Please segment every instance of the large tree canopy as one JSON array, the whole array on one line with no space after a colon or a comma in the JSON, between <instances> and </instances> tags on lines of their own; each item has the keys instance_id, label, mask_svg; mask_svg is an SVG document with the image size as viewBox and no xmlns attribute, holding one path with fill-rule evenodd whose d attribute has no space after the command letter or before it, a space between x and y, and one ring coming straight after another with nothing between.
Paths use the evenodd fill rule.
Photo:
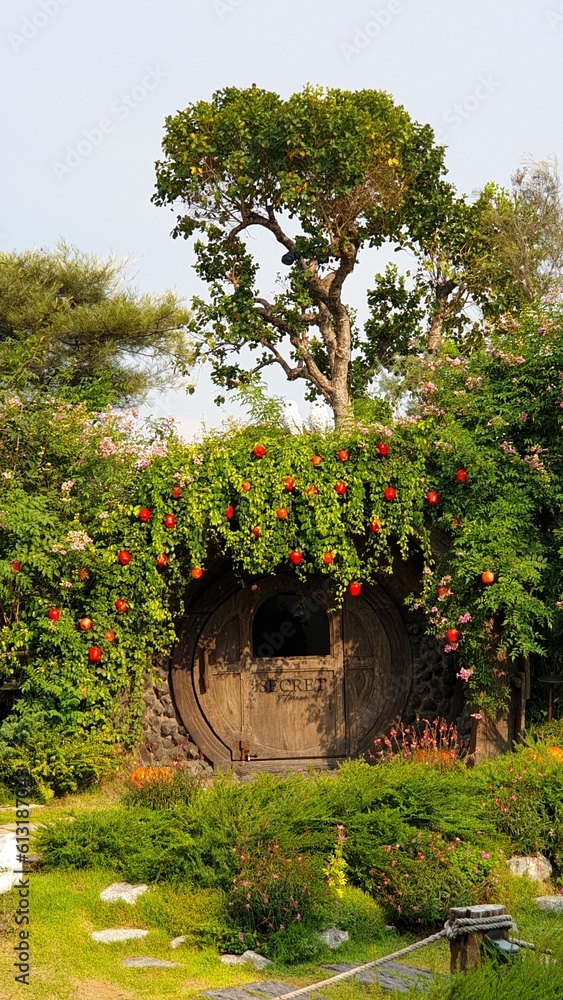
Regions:
<instances>
[{"instance_id":1,"label":"large tree canopy","mask_svg":"<svg viewBox=\"0 0 563 1000\"><path fill-rule=\"evenodd\" d=\"M123 277L123 266L112 259L102 260L61 244L54 250L0 253L0 382L5 389L22 391L24 387L40 386L55 391L62 386L79 387L87 394L89 382L96 381L99 401L122 404L142 398L150 387L172 384L191 358L185 332L189 317L172 292L160 296L138 295L128 289Z\"/></svg>"},{"instance_id":2,"label":"large tree canopy","mask_svg":"<svg viewBox=\"0 0 563 1000\"><path fill-rule=\"evenodd\" d=\"M357 338L351 311L344 298L344 284L357 265L362 247L379 247L386 242L421 244L429 240L444 216L457 204L451 186L444 181L443 148L435 145L432 129L418 124L384 92L367 90L355 92L308 87L284 101L278 95L253 87L246 90L228 88L166 120L163 161L158 162L156 203L180 208L173 236L204 235L195 245L198 273L209 284L210 300L196 302L193 329L199 337L199 355L212 361L214 381L223 388L234 388L267 366L280 365L288 380L303 379L332 406L339 427L348 420L350 411L350 362ZM278 243L290 270L279 292L268 296L258 287L258 264L243 237L254 227L266 229ZM244 347L251 348L252 361L244 368L239 354Z\"/></svg>"}]
</instances>

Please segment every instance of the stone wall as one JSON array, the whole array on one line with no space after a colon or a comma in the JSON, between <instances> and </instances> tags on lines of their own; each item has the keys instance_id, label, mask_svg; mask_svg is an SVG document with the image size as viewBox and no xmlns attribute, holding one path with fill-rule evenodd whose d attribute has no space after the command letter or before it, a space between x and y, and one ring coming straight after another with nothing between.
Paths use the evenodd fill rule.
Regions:
<instances>
[{"instance_id":1,"label":"stone wall","mask_svg":"<svg viewBox=\"0 0 563 1000\"><path fill-rule=\"evenodd\" d=\"M202 755L199 749L191 740L177 713L173 703L168 680L168 666L158 662L153 668L153 675L147 678L147 685L144 695L145 707L143 727L143 737L139 753L141 763L145 765L165 765L173 761L194 761L194 769L202 770Z\"/></svg>"}]
</instances>

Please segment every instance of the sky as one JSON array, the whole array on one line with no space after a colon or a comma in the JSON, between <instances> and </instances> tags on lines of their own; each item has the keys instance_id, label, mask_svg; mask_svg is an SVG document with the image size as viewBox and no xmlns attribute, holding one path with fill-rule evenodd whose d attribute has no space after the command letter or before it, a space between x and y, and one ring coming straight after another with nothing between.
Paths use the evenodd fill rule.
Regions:
<instances>
[{"instance_id":1,"label":"sky","mask_svg":"<svg viewBox=\"0 0 563 1000\"><path fill-rule=\"evenodd\" d=\"M385 89L419 122L431 124L446 151L449 179L467 195L491 180L506 185L526 153L538 160L563 155L563 0L367 0L135 0L5 0L0 10L0 123L2 136L0 250L53 246L61 237L86 252L129 258L130 281L141 292L160 293L170 288L187 301L203 290L193 271L193 254L189 242L170 239L174 215L150 203L154 188L154 162L159 158L165 118L224 87L257 85L287 97L308 83L348 89ZM202 374L194 396L180 390L151 398L149 408L155 415L174 415L184 436L196 435L203 419L209 428L240 412L233 403L219 409L212 402L216 390ZM369 277L365 269L352 289L352 304L361 308ZM277 378L271 382L273 391L303 401L299 390Z\"/></svg>"}]
</instances>

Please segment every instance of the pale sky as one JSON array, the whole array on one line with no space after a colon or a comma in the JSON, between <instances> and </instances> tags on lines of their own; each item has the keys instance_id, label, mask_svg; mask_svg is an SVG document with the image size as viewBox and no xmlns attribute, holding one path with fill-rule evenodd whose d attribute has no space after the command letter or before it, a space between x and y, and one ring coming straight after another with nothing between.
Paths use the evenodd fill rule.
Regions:
<instances>
[{"instance_id":1,"label":"pale sky","mask_svg":"<svg viewBox=\"0 0 563 1000\"><path fill-rule=\"evenodd\" d=\"M174 216L150 203L165 117L223 87L257 85L287 96L307 83L350 89L370 88L388 90L418 122L432 124L440 141L446 143L449 176L461 192L470 193L490 179L506 185L526 152L539 159L563 155L563 0L374 0L282 0L5 0L0 11L2 153L0 175L4 194L0 218L0 247L5 250L54 245L61 236L84 251L135 258L130 272L139 291L161 292L170 287L187 300L201 288L191 269L193 257L189 243L169 238ZM195 433L203 416L210 427L237 408L216 409L211 401L216 391L201 377L195 396L179 392L152 400L153 413L176 416L186 435ZM301 400L301 394L278 379L272 384L276 391ZM361 309L363 279L353 289Z\"/></svg>"}]
</instances>

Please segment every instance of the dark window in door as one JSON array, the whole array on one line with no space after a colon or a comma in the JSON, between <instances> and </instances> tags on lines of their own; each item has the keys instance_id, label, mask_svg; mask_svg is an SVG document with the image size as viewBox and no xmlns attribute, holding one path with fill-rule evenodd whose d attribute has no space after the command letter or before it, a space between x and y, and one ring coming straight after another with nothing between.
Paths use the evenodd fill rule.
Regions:
<instances>
[{"instance_id":1,"label":"dark window in door","mask_svg":"<svg viewBox=\"0 0 563 1000\"><path fill-rule=\"evenodd\" d=\"M281 593L268 598L257 610L252 624L252 654L254 658L328 656L330 652L330 632L328 616L323 608L314 603L312 599L293 593Z\"/></svg>"}]
</instances>

